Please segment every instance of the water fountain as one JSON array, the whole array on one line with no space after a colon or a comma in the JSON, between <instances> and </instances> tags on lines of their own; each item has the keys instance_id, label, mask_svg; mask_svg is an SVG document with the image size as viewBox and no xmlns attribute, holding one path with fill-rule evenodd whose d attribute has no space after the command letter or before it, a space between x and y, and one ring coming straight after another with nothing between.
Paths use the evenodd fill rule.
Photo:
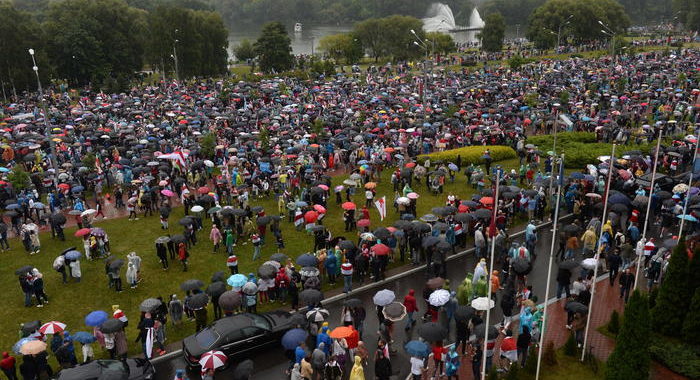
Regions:
<instances>
[{"instance_id":1,"label":"water fountain","mask_svg":"<svg viewBox=\"0 0 700 380\"><path fill-rule=\"evenodd\" d=\"M473 9L469 18L469 25L465 26L457 25L455 19L454 15L451 9L447 4L437 2L431 4L427 12L426 17L422 19L423 23L423 29L427 32L450 32L479 30L484 27L484 22L481 18L477 9Z\"/></svg>"}]
</instances>

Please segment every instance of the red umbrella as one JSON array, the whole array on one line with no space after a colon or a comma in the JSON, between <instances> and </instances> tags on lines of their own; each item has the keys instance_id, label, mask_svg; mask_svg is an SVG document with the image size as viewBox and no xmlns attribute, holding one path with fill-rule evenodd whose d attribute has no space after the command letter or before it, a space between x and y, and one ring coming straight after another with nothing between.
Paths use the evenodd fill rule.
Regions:
<instances>
[{"instance_id":1,"label":"red umbrella","mask_svg":"<svg viewBox=\"0 0 700 380\"><path fill-rule=\"evenodd\" d=\"M326 208L321 205L317 204L313 206L314 210L321 214L325 214L327 210L326 209Z\"/></svg>"},{"instance_id":2,"label":"red umbrella","mask_svg":"<svg viewBox=\"0 0 700 380\"><path fill-rule=\"evenodd\" d=\"M465 213L469 211L469 209L466 205L460 204L458 208L458 212L461 213Z\"/></svg>"},{"instance_id":3,"label":"red umbrella","mask_svg":"<svg viewBox=\"0 0 700 380\"><path fill-rule=\"evenodd\" d=\"M368 219L361 219L357 222L357 226L362 227L368 227L370 224L370 220Z\"/></svg>"},{"instance_id":4,"label":"red umbrella","mask_svg":"<svg viewBox=\"0 0 700 380\"><path fill-rule=\"evenodd\" d=\"M47 335L52 334L56 334L64 331L66 324L56 321L51 321L41 326L39 330L42 334Z\"/></svg>"},{"instance_id":5,"label":"red umbrella","mask_svg":"<svg viewBox=\"0 0 700 380\"><path fill-rule=\"evenodd\" d=\"M313 223L317 220L319 215L318 212L314 211L308 211L304 216L306 223Z\"/></svg>"},{"instance_id":6,"label":"red umbrella","mask_svg":"<svg viewBox=\"0 0 700 380\"><path fill-rule=\"evenodd\" d=\"M329 189L330 188L326 185L324 184L320 184L316 187L318 187L324 190L324 191L328 191Z\"/></svg>"},{"instance_id":7,"label":"red umbrella","mask_svg":"<svg viewBox=\"0 0 700 380\"><path fill-rule=\"evenodd\" d=\"M346 202L342 204L342 208L345 210L354 210L356 209L356 205L352 202Z\"/></svg>"},{"instance_id":8,"label":"red umbrella","mask_svg":"<svg viewBox=\"0 0 700 380\"><path fill-rule=\"evenodd\" d=\"M416 163L414 162L408 162L410 163L406 163L405 166L407 168L412 168L416 166Z\"/></svg>"},{"instance_id":9,"label":"red umbrella","mask_svg":"<svg viewBox=\"0 0 700 380\"><path fill-rule=\"evenodd\" d=\"M371 249L376 255L384 256L389 254L391 250L387 245L383 244L380 243L373 246Z\"/></svg>"},{"instance_id":10,"label":"red umbrella","mask_svg":"<svg viewBox=\"0 0 700 380\"><path fill-rule=\"evenodd\" d=\"M493 197L483 197L478 201L484 205L493 205L494 200Z\"/></svg>"},{"instance_id":11,"label":"red umbrella","mask_svg":"<svg viewBox=\"0 0 700 380\"><path fill-rule=\"evenodd\" d=\"M59 188L63 190L67 190L70 189L70 185L65 183L62 183L58 185L58 189Z\"/></svg>"},{"instance_id":12,"label":"red umbrella","mask_svg":"<svg viewBox=\"0 0 700 380\"><path fill-rule=\"evenodd\" d=\"M88 228L84 228L77 230L74 235L74 236L78 237L82 237L87 235L90 234L90 229Z\"/></svg>"},{"instance_id":13,"label":"red umbrella","mask_svg":"<svg viewBox=\"0 0 700 380\"><path fill-rule=\"evenodd\" d=\"M197 189L200 194L206 194L210 192L210 190L207 186L203 186Z\"/></svg>"}]
</instances>

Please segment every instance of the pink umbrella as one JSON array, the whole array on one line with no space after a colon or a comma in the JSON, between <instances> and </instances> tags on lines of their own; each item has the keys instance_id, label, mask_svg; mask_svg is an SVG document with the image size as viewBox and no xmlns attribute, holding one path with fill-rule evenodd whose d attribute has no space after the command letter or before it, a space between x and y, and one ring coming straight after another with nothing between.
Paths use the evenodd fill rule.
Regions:
<instances>
[{"instance_id":1,"label":"pink umbrella","mask_svg":"<svg viewBox=\"0 0 700 380\"><path fill-rule=\"evenodd\" d=\"M415 199L419 198L419 194L415 193L416 192L412 192L407 194L407 198L411 199Z\"/></svg>"},{"instance_id":2,"label":"pink umbrella","mask_svg":"<svg viewBox=\"0 0 700 380\"><path fill-rule=\"evenodd\" d=\"M368 227L370 224L370 220L368 219L361 219L357 222L357 226L362 227Z\"/></svg>"},{"instance_id":3,"label":"pink umbrella","mask_svg":"<svg viewBox=\"0 0 700 380\"><path fill-rule=\"evenodd\" d=\"M313 206L314 210L321 214L325 214L326 212L326 208L321 205L317 204Z\"/></svg>"},{"instance_id":4,"label":"pink umbrella","mask_svg":"<svg viewBox=\"0 0 700 380\"><path fill-rule=\"evenodd\" d=\"M64 331L66 324L56 321L52 321L47 323L46 323L40 327L39 331L43 334L46 335L52 334L56 334Z\"/></svg>"},{"instance_id":5,"label":"pink umbrella","mask_svg":"<svg viewBox=\"0 0 700 380\"><path fill-rule=\"evenodd\" d=\"M162 180L159 182L159 186L167 186L168 182L166 180Z\"/></svg>"},{"instance_id":6,"label":"pink umbrella","mask_svg":"<svg viewBox=\"0 0 700 380\"><path fill-rule=\"evenodd\" d=\"M203 370L212 369L216 369L223 366L227 362L227 357L224 353L220 351L213 350L204 353L200 358L199 363Z\"/></svg>"},{"instance_id":7,"label":"pink umbrella","mask_svg":"<svg viewBox=\"0 0 700 380\"><path fill-rule=\"evenodd\" d=\"M316 187L318 187L324 190L324 191L328 191L329 189L329 187L328 186L323 184L320 184Z\"/></svg>"},{"instance_id":8,"label":"pink umbrella","mask_svg":"<svg viewBox=\"0 0 700 380\"><path fill-rule=\"evenodd\" d=\"M381 256L388 255L391 250L387 245L383 244L377 244L373 246L371 250L377 255Z\"/></svg>"},{"instance_id":9,"label":"pink umbrella","mask_svg":"<svg viewBox=\"0 0 700 380\"><path fill-rule=\"evenodd\" d=\"M161 190L161 194L165 195L163 196L171 197L175 195L171 190L165 189L163 190Z\"/></svg>"}]
</instances>

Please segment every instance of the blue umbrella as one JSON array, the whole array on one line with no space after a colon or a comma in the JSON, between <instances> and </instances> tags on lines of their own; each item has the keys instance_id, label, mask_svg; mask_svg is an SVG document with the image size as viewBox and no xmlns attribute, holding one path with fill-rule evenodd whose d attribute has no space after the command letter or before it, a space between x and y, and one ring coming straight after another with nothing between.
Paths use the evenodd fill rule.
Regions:
<instances>
[{"instance_id":1,"label":"blue umbrella","mask_svg":"<svg viewBox=\"0 0 700 380\"><path fill-rule=\"evenodd\" d=\"M296 203L295 201L295 206L298 207L304 207L308 206L308 203L303 201L297 201Z\"/></svg>"},{"instance_id":2,"label":"blue umbrella","mask_svg":"<svg viewBox=\"0 0 700 380\"><path fill-rule=\"evenodd\" d=\"M570 175L570 176L572 179L581 180L579 179L584 179L585 175L583 173L579 172L575 172Z\"/></svg>"},{"instance_id":3,"label":"blue umbrella","mask_svg":"<svg viewBox=\"0 0 700 380\"><path fill-rule=\"evenodd\" d=\"M677 217L680 219L684 219L691 222L697 222L698 220L697 218L691 215L686 214L684 215L678 215Z\"/></svg>"},{"instance_id":4,"label":"blue umbrella","mask_svg":"<svg viewBox=\"0 0 700 380\"><path fill-rule=\"evenodd\" d=\"M616 193L612 195L611 195L608 200L610 204L616 204L618 203L628 205L631 203L629 198L626 196L620 193Z\"/></svg>"},{"instance_id":5,"label":"blue umbrella","mask_svg":"<svg viewBox=\"0 0 700 380\"><path fill-rule=\"evenodd\" d=\"M11 204L4 207L8 210L13 210L21 208L19 204Z\"/></svg>"},{"instance_id":6,"label":"blue umbrella","mask_svg":"<svg viewBox=\"0 0 700 380\"><path fill-rule=\"evenodd\" d=\"M90 333L82 331L79 331L72 336L73 340L83 344L87 344L92 343L96 341L96 338Z\"/></svg>"},{"instance_id":7,"label":"blue umbrella","mask_svg":"<svg viewBox=\"0 0 700 380\"><path fill-rule=\"evenodd\" d=\"M78 193L84 190L84 187L82 186L74 186L71 190L72 192L77 193Z\"/></svg>"},{"instance_id":8,"label":"blue umbrella","mask_svg":"<svg viewBox=\"0 0 700 380\"><path fill-rule=\"evenodd\" d=\"M0 167L0 172L2 173L6 173L10 171L11 170L5 167Z\"/></svg>"},{"instance_id":9,"label":"blue umbrella","mask_svg":"<svg viewBox=\"0 0 700 380\"><path fill-rule=\"evenodd\" d=\"M304 342L308 335L307 331L297 328L288 331L284 334L281 340L281 343L285 350L294 350L299 344L299 342Z\"/></svg>"},{"instance_id":10,"label":"blue umbrella","mask_svg":"<svg viewBox=\"0 0 700 380\"><path fill-rule=\"evenodd\" d=\"M430 347L426 343L416 340L412 340L407 343L404 347L406 352L411 356L417 357L421 358L426 357L430 354Z\"/></svg>"},{"instance_id":11,"label":"blue umbrella","mask_svg":"<svg viewBox=\"0 0 700 380\"><path fill-rule=\"evenodd\" d=\"M32 206L32 208L39 209L41 209L45 207L43 203L39 202L35 202Z\"/></svg>"},{"instance_id":12,"label":"blue umbrella","mask_svg":"<svg viewBox=\"0 0 700 380\"><path fill-rule=\"evenodd\" d=\"M231 286L235 288L239 288L243 286L247 281L247 277L245 275L241 274L234 274L227 279L227 283Z\"/></svg>"},{"instance_id":13,"label":"blue umbrella","mask_svg":"<svg viewBox=\"0 0 700 380\"><path fill-rule=\"evenodd\" d=\"M93 326L91 327L99 326L103 323L108 319L108 315L105 311L99 310L89 313L85 318L85 324L88 326Z\"/></svg>"},{"instance_id":14,"label":"blue umbrella","mask_svg":"<svg viewBox=\"0 0 700 380\"><path fill-rule=\"evenodd\" d=\"M310 254L306 253L301 255L297 258L296 262L299 266L304 267L312 266L312 267L317 265L317 258Z\"/></svg>"},{"instance_id":15,"label":"blue umbrella","mask_svg":"<svg viewBox=\"0 0 700 380\"><path fill-rule=\"evenodd\" d=\"M15 352L17 354L21 354L20 349L23 345L30 341L34 340L38 340L36 338L32 337L25 337L16 342L13 346L13 352Z\"/></svg>"},{"instance_id":16,"label":"blue umbrella","mask_svg":"<svg viewBox=\"0 0 700 380\"><path fill-rule=\"evenodd\" d=\"M65 258L71 260L75 260L79 259L82 255L82 253L76 250L72 250L63 255Z\"/></svg>"}]
</instances>

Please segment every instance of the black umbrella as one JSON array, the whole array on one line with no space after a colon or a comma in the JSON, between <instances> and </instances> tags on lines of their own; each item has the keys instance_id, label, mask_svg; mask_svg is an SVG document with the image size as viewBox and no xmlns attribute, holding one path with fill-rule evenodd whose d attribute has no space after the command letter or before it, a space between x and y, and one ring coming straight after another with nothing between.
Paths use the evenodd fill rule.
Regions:
<instances>
[{"instance_id":1,"label":"black umbrella","mask_svg":"<svg viewBox=\"0 0 700 380\"><path fill-rule=\"evenodd\" d=\"M21 275L23 276L29 274L27 273L31 273L34 267L30 265L26 265L16 270L15 273L17 275Z\"/></svg>"},{"instance_id":2,"label":"black umbrella","mask_svg":"<svg viewBox=\"0 0 700 380\"><path fill-rule=\"evenodd\" d=\"M431 226L426 223L421 222L417 221L413 221L415 222L412 222L412 228L415 232L422 233L426 233L431 231Z\"/></svg>"},{"instance_id":3,"label":"black umbrella","mask_svg":"<svg viewBox=\"0 0 700 380\"><path fill-rule=\"evenodd\" d=\"M407 229L411 228L412 224L410 221L402 220L398 220L394 222L394 227L398 229Z\"/></svg>"},{"instance_id":4,"label":"black umbrella","mask_svg":"<svg viewBox=\"0 0 700 380\"><path fill-rule=\"evenodd\" d=\"M300 300L305 304L310 304L315 305L319 303L323 298L323 296L321 292L315 289L306 289L299 294Z\"/></svg>"},{"instance_id":5,"label":"black umbrella","mask_svg":"<svg viewBox=\"0 0 700 380\"><path fill-rule=\"evenodd\" d=\"M492 211L487 209L478 209L472 213L473 216L478 219L489 219L492 215Z\"/></svg>"},{"instance_id":6,"label":"black umbrella","mask_svg":"<svg viewBox=\"0 0 700 380\"><path fill-rule=\"evenodd\" d=\"M257 218L257 224L260 225L266 225L270 223L271 221L271 217L266 215Z\"/></svg>"},{"instance_id":7,"label":"black umbrella","mask_svg":"<svg viewBox=\"0 0 700 380\"><path fill-rule=\"evenodd\" d=\"M114 333L119 331L123 329L123 323L121 320L117 319L109 319L103 323L100 327L100 331L104 333Z\"/></svg>"},{"instance_id":8,"label":"black umbrella","mask_svg":"<svg viewBox=\"0 0 700 380\"><path fill-rule=\"evenodd\" d=\"M186 240L185 236L181 234L176 234L178 235L173 235L170 239L173 243L177 244L186 242Z\"/></svg>"},{"instance_id":9,"label":"black umbrella","mask_svg":"<svg viewBox=\"0 0 700 380\"><path fill-rule=\"evenodd\" d=\"M66 223L66 218L63 214L57 213L51 215L51 221L56 225L61 225Z\"/></svg>"},{"instance_id":10,"label":"black umbrella","mask_svg":"<svg viewBox=\"0 0 700 380\"><path fill-rule=\"evenodd\" d=\"M441 325L437 323L433 322L428 322L421 325L418 332L420 337L429 342L436 342L444 340L448 336L448 331Z\"/></svg>"},{"instance_id":11,"label":"black umbrella","mask_svg":"<svg viewBox=\"0 0 700 380\"><path fill-rule=\"evenodd\" d=\"M237 308L241 305L241 301L242 301L240 293L232 290L229 290L220 295L218 303L221 308L226 311L231 311Z\"/></svg>"},{"instance_id":12,"label":"black umbrella","mask_svg":"<svg viewBox=\"0 0 700 380\"><path fill-rule=\"evenodd\" d=\"M579 232L580 231L580 227L577 225L572 223L563 227L562 230L563 231L567 233L575 234Z\"/></svg>"},{"instance_id":13,"label":"black umbrella","mask_svg":"<svg viewBox=\"0 0 700 380\"><path fill-rule=\"evenodd\" d=\"M112 269L116 269L121 268L124 264L124 260L120 259L116 259L109 264L109 268Z\"/></svg>"},{"instance_id":14,"label":"black umbrella","mask_svg":"<svg viewBox=\"0 0 700 380\"><path fill-rule=\"evenodd\" d=\"M195 310L202 309L206 307L209 301L209 296L205 293L197 293L190 298L188 302L188 306L192 309Z\"/></svg>"},{"instance_id":15,"label":"black umbrella","mask_svg":"<svg viewBox=\"0 0 700 380\"><path fill-rule=\"evenodd\" d=\"M423 248L427 248L433 246L437 244L441 241L438 237L430 235L423 238L422 243Z\"/></svg>"},{"instance_id":16,"label":"black umbrella","mask_svg":"<svg viewBox=\"0 0 700 380\"><path fill-rule=\"evenodd\" d=\"M466 322L467 321L474 315L475 311L476 310L472 307L467 305L460 305L455 311L454 316L457 321L462 321Z\"/></svg>"},{"instance_id":17,"label":"black umbrella","mask_svg":"<svg viewBox=\"0 0 700 380\"><path fill-rule=\"evenodd\" d=\"M212 275L211 280L212 283L217 282L225 282L226 280L226 276L223 271L217 271Z\"/></svg>"},{"instance_id":18,"label":"black umbrella","mask_svg":"<svg viewBox=\"0 0 700 380\"><path fill-rule=\"evenodd\" d=\"M33 333L39 329L42 325L41 321L37 320L33 321L32 321L24 323L21 328L22 331L24 335L29 335Z\"/></svg>"},{"instance_id":19,"label":"black umbrella","mask_svg":"<svg viewBox=\"0 0 700 380\"><path fill-rule=\"evenodd\" d=\"M187 226L193 224L193 220L191 218L187 217L184 217L180 219L178 223L183 226Z\"/></svg>"},{"instance_id":20,"label":"black umbrella","mask_svg":"<svg viewBox=\"0 0 700 380\"><path fill-rule=\"evenodd\" d=\"M250 359L246 359L237 366L233 372L232 376L232 380L251 380L254 369L254 362Z\"/></svg>"},{"instance_id":21,"label":"black umbrella","mask_svg":"<svg viewBox=\"0 0 700 380\"><path fill-rule=\"evenodd\" d=\"M271 254L270 260L275 261L281 264L285 263L288 259L288 256L282 253L276 253L272 255Z\"/></svg>"},{"instance_id":22,"label":"black umbrella","mask_svg":"<svg viewBox=\"0 0 700 380\"><path fill-rule=\"evenodd\" d=\"M451 244L446 241L442 240L444 241L440 241L436 246L435 244L435 249L441 252L448 252L452 251L453 247Z\"/></svg>"},{"instance_id":23,"label":"black umbrella","mask_svg":"<svg viewBox=\"0 0 700 380\"><path fill-rule=\"evenodd\" d=\"M671 249L678 245L678 239L670 238L663 241L663 247L670 249Z\"/></svg>"},{"instance_id":24,"label":"black umbrella","mask_svg":"<svg viewBox=\"0 0 700 380\"><path fill-rule=\"evenodd\" d=\"M295 327L299 326L303 329L308 324L308 320L305 316L304 314L297 312L292 315L290 319L290 326Z\"/></svg>"},{"instance_id":25,"label":"black umbrella","mask_svg":"<svg viewBox=\"0 0 700 380\"><path fill-rule=\"evenodd\" d=\"M454 216L454 220L458 222L464 223L468 223L475 218L470 214L466 213L459 213Z\"/></svg>"},{"instance_id":26,"label":"black umbrella","mask_svg":"<svg viewBox=\"0 0 700 380\"><path fill-rule=\"evenodd\" d=\"M140 304L140 311L145 312L150 312L154 310L162 304L162 302L156 298L149 298L145 300Z\"/></svg>"},{"instance_id":27,"label":"black umbrella","mask_svg":"<svg viewBox=\"0 0 700 380\"><path fill-rule=\"evenodd\" d=\"M230 212L235 216L243 216L247 214L247 213L245 210L241 209L234 209ZM229 209L225 209L223 210L227 210Z\"/></svg>"},{"instance_id":28,"label":"black umbrella","mask_svg":"<svg viewBox=\"0 0 700 380\"><path fill-rule=\"evenodd\" d=\"M672 195L670 192L666 191L659 191L654 194L656 195L662 199L668 199L672 197Z\"/></svg>"},{"instance_id":29,"label":"black umbrella","mask_svg":"<svg viewBox=\"0 0 700 380\"><path fill-rule=\"evenodd\" d=\"M406 213L401 215L401 220L410 221L414 220L415 218L416 217L412 214Z\"/></svg>"},{"instance_id":30,"label":"black umbrella","mask_svg":"<svg viewBox=\"0 0 700 380\"><path fill-rule=\"evenodd\" d=\"M450 227L446 224L441 222L437 222L432 226L433 230L438 230L442 232L445 232Z\"/></svg>"},{"instance_id":31,"label":"black umbrella","mask_svg":"<svg viewBox=\"0 0 700 380\"><path fill-rule=\"evenodd\" d=\"M511 264L512 267L514 272L521 275L524 275L530 272L531 268L531 266L530 262L529 262L523 258L519 257L518 257L512 261Z\"/></svg>"},{"instance_id":32,"label":"black umbrella","mask_svg":"<svg viewBox=\"0 0 700 380\"><path fill-rule=\"evenodd\" d=\"M611 206L610 209L612 211L619 214L624 214L628 212L629 211L626 205L620 203L616 203Z\"/></svg>"},{"instance_id":33,"label":"black umbrella","mask_svg":"<svg viewBox=\"0 0 700 380\"><path fill-rule=\"evenodd\" d=\"M270 264L262 264L258 269L258 274L260 278L267 279L274 278L277 271L276 267Z\"/></svg>"},{"instance_id":34,"label":"black umbrella","mask_svg":"<svg viewBox=\"0 0 700 380\"><path fill-rule=\"evenodd\" d=\"M567 260L560 263L559 264L559 268L560 268L568 270L572 270L579 266L580 264L578 261L574 260Z\"/></svg>"},{"instance_id":35,"label":"black umbrella","mask_svg":"<svg viewBox=\"0 0 700 380\"><path fill-rule=\"evenodd\" d=\"M569 301L565 306L565 310L566 310L573 313L580 313L584 314L588 312L588 307L585 305L579 302L573 301Z\"/></svg>"},{"instance_id":36,"label":"black umbrella","mask_svg":"<svg viewBox=\"0 0 700 380\"><path fill-rule=\"evenodd\" d=\"M344 240L340 242L339 241L338 245L340 249L345 250L352 250L354 247L355 249L355 245L352 241L348 240Z\"/></svg>"},{"instance_id":37,"label":"black umbrella","mask_svg":"<svg viewBox=\"0 0 700 380\"><path fill-rule=\"evenodd\" d=\"M184 292L191 291L202 288L204 284L201 280L195 279L190 279L183 282L180 286L181 290L186 291Z\"/></svg>"},{"instance_id":38,"label":"black umbrella","mask_svg":"<svg viewBox=\"0 0 700 380\"><path fill-rule=\"evenodd\" d=\"M485 333L486 325L485 323L482 323L474 327L473 334L478 337L483 337ZM498 330L493 326L489 326L488 333L488 340L496 339L498 336Z\"/></svg>"},{"instance_id":39,"label":"black umbrella","mask_svg":"<svg viewBox=\"0 0 700 380\"><path fill-rule=\"evenodd\" d=\"M254 206L250 209L253 214L257 214L264 210L265 209L261 206Z\"/></svg>"},{"instance_id":40,"label":"black umbrella","mask_svg":"<svg viewBox=\"0 0 700 380\"><path fill-rule=\"evenodd\" d=\"M213 298L217 298L223 294L226 290L226 284L222 282L218 282L211 283L207 288L206 293L208 294Z\"/></svg>"},{"instance_id":41,"label":"black umbrella","mask_svg":"<svg viewBox=\"0 0 700 380\"><path fill-rule=\"evenodd\" d=\"M344 306L349 307L359 307L363 306L363 302L360 299L356 298L349 298L351 299L346 299L343 303Z\"/></svg>"},{"instance_id":42,"label":"black umbrella","mask_svg":"<svg viewBox=\"0 0 700 380\"><path fill-rule=\"evenodd\" d=\"M383 227L378 227L373 233L377 238L383 241L387 240L390 237L391 233L387 228Z\"/></svg>"}]
</instances>

